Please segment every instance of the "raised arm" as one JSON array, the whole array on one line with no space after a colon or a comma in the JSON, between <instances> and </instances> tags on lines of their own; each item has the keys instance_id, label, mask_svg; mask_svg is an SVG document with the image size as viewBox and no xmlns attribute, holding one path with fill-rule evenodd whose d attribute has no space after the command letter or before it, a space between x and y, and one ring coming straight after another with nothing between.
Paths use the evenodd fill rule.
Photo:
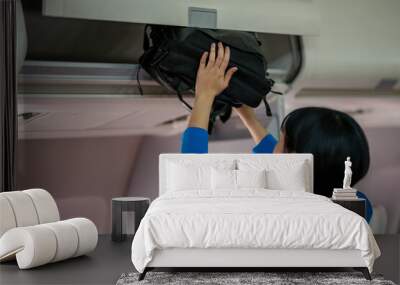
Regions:
<instances>
[{"instance_id":1,"label":"raised arm","mask_svg":"<svg viewBox=\"0 0 400 285\"><path fill-rule=\"evenodd\" d=\"M192 113L189 119L188 127L182 135L181 153L208 153L208 126L210 114L213 102L216 96L222 92L228 85L233 74L237 71L236 67L230 69L226 72L230 57L230 52L229 47L224 47L220 42L218 45L218 55L216 51L216 45L212 43L210 52L205 52L201 58L196 80L195 93L195 99Z\"/></svg>"},{"instance_id":2,"label":"raised arm","mask_svg":"<svg viewBox=\"0 0 400 285\"><path fill-rule=\"evenodd\" d=\"M235 109L239 116L242 121L249 131L255 143L255 144L259 144L263 138L267 136L269 132L268 131L261 123L257 118L254 111L251 107L244 105L243 105L239 108L235 108Z\"/></svg>"},{"instance_id":3,"label":"raised arm","mask_svg":"<svg viewBox=\"0 0 400 285\"><path fill-rule=\"evenodd\" d=\"M282 152L281 148L282 143L278 145L277 139L273 137L257 118L252 108L245 105L241 107L235 109L242 121L245 125L249 131L256 145L252 150L253 153L263 153Z\"/></svg>"},{"instance_id":4,"label":"raised arm","mask_svg":"<svg viewBox=\"0 0 400 285\"><path fill-rule=\"evenodd\" d=\"M213 42L210 49L210 52L205 52L201 58L197 74L195 90L195 97L194 106L189 121L188 127L195 127L207 130L211 110L214 98L224 90L228 85L233 74L237 71L237 67L232 67L226 71L229 63L230 55L230 51L229 47L223 47L222 43L218 43L218 53L216 50L216 46Z\"/></svg>"}]
</instances>

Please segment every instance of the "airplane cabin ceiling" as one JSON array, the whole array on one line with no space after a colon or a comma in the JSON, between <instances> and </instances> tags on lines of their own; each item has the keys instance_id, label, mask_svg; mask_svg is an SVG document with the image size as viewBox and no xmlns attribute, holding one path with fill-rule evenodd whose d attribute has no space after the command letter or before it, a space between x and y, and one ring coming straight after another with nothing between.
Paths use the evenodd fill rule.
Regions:
<instances>
[{"instance_id":1,"label":"airplane cabin ceiling","mask_svg":"<svg viewBox=\"0 0 400 285\"><path fill-rule=\"evenodd\" d=\"M42 0L22 0L27 30L28 42L27 60L43 61L115 63L138 64L138 60L143 52L143 37L145 24L122 22L52 17L42 15ZM298 70L300 63L298 59L299 48L298 37L284 34L257 33L259 40L262 44L261 46L270 68L278 69L292 77L294 71Z\"/></svg>"}]
</instances>

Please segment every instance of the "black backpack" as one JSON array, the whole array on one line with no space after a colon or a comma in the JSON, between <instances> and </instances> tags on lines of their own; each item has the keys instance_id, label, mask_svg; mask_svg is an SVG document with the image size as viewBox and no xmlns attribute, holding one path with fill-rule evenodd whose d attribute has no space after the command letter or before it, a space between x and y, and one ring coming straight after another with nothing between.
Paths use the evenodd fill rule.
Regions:
<instances>
[{"instance_id":1,"label":"black backpack","mask_svg":"<svg viewBox=\"0 0 400 285\"><path fill-rule=\"evenodd\" d=\"M237 31L215 30L195 28L152 25L147 25L145 29L144 44L143 43L144 53L139 60L142 67L156 80L162 85L177 93L179 99L189 110L193 108L183 99L182 93L194 92L197 70L202 53L209 50L211 43L221 42L230 47L231 53L230 62L228 67L237 66L238 70L231 79L229 87L216 97L212 107L209 126L210 134L217 116L224 122L230 118L232 107L239 107L244 104L254 108L264 101L266 108L267 116L271 116L271 111L265 97L270 91L275 81L267 78L267 63L260 49L260 44L254 33Z\"/></svg>"}]
</instances>

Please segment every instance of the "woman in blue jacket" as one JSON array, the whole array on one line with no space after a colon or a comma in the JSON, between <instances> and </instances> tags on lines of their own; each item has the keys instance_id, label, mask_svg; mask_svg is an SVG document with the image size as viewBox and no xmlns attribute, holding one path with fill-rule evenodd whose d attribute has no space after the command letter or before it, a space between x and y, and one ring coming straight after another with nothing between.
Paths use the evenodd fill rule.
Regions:
<instances>
[{"instance_id":1,"label":"woman in blue jacket","mask_svg":"<svg viewBox=\"0 0 400 285\"><path fill-rule=\"evenodd\" d=\"M283 121L280 134L279 141L270 134L257 118L252 108L244 105L235 110L249 131L256 145L253 149L253 153L312 153L314 157L314 193L330 197L333 189L341 187L343 176L343 163L347 156L351 156L353 173L352 180L354 184L366 175L369 167L369 147L364 133L356 121L345 113L325 108L311 107L298 109L288 114ZM218 45L212 44L209 52L205 52L201 58L198 70L195 89L195 100L188 126L182 137L181 153L208 153L208 123L212 105L214 98L224 90L229 84L230 80L238 68L234 67L227 70L230 56L230 49L218 42ZM357 196L367 200L367 221L370 221L372 214L372 206L366 195L358 190Z\"/></svg>"}]
</instances>

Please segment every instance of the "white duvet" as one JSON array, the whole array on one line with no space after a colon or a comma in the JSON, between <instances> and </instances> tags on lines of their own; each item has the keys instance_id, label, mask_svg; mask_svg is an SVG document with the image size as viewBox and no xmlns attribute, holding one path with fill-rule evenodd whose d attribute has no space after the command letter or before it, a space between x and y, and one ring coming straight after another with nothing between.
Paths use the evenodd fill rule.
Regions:
<instances>
[{"instance_id":1,"label":"white duvet","mask_svg":"<svg viewBox=\"0 0 400 285\"><path fill-rule=\"evenodd\" d=\"M347 249L359 249L367 267L372 271L374 261L381 253L366 221L358 215L332 202L328 198L305 192L249 189L240 191L211 193L194 191L183 191L167 193L155 200L142 220L134 238L132 246L132 262L140 273L152 259L154 249L177 248L256 248Z\"/></svg>"}]
</instances>

